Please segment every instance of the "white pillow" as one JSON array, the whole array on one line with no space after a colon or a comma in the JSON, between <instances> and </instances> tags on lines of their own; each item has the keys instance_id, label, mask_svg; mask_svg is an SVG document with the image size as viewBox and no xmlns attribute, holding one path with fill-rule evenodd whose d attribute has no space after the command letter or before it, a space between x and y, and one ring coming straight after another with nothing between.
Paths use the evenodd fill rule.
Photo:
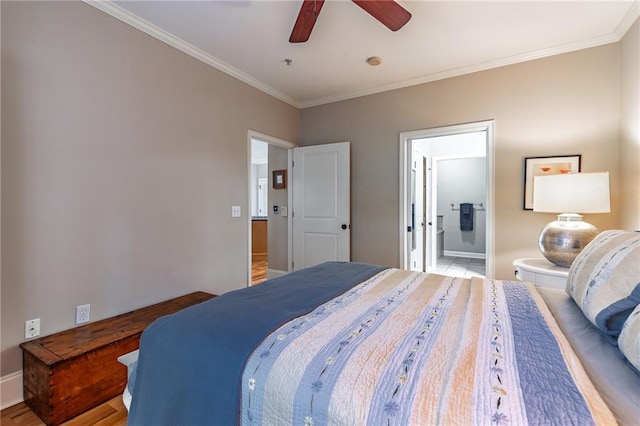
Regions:
<instances>
[{"instance_id":1,"label":"white pillow","mask_svg":"<svg viewBox=\"0 0 640 426\"><path fill-rule=\"evenodd\" d=\"M640 303L640 232L613 230L608 230L597 235L583 250L576 258L571 266L567 282L567 292L575 301L589 321L614 342L616 337L620 334L623 325L633 309Z\"/></svg>"}]
</instances>

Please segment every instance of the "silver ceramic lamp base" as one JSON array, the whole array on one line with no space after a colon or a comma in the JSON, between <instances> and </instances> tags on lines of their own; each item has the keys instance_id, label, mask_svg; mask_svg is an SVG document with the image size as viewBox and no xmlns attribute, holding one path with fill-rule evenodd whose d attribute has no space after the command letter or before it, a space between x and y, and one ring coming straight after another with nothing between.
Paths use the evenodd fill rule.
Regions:
<instances>
[{"instance_id":1,"label":"silver ceramic lamp base","mask_svg":"<svg viewBox=\"0 0 640 426\"><path fill-rule=\"evenodd\" d=\"M541 231L538 242L539 248L545 258L556 265L564 267L569 267L577 256L582 250L599 232L596 227L586 222L582 221L582 216L578 214L564 213L558 216L558 220L549 223Z\"/></svg>"}]
</instances>

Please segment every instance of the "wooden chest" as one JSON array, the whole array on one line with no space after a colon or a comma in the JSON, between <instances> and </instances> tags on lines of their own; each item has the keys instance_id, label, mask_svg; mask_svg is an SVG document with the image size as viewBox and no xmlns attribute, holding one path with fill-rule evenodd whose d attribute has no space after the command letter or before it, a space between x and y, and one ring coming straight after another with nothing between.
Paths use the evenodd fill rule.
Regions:
<instances>
[{"instance_id":1,"label":"wooden chest","mask_svg":"<svg viewBox=\"0 0 640 426\"><path fill-rule=\"evenodd\" d=\"M122 393L126 384L127 376L127 368L117 361L118 357L138 348L141 332L155 319L209 299L216 296L203 292L196 292L113 317L20 344L23 351L23 378L24 398L27 405L48 425L57 425L82 413Z\"/></svg>"}]
</instances>

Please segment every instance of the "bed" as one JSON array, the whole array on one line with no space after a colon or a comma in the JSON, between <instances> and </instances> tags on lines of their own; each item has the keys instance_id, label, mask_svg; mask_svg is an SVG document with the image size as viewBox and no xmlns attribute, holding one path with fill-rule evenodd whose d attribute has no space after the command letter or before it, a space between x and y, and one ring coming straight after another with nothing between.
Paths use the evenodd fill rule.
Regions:
<instances>
[{"instance_id":1,"label":"bed","mask_svg":"<svg viewBox=\"0 0 640 426\"><path fill-rule=\"evenodd\" d=\"M640 378L637 358L640 329L640 234L622 231L607 231L598 236L573 263L566 291L538 288L529 283L474 278L466 279L358 263L331 262L298 271L243 290L234 291L155 321L142 335L139 355L126 390L132 395L128 425L165 425L288 424L313 425L550 424L638 424L640 417Z\"/></svg>"}]
</instances>

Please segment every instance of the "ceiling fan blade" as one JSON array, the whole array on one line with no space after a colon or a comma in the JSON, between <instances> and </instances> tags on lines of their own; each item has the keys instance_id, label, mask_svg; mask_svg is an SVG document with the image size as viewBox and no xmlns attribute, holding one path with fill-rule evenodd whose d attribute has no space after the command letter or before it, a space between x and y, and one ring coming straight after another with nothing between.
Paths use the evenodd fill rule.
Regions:
<instances>
[{"instance_id":1,"label":"ceiling fan blade","mask_svg":"<svg viewBox=\"0 0 640 426\"><path fill-rule=\"evenodd\" d=\"M393 31L396 31L403 27L411 18L411 13L405 9L396 2L392 0L351 0L376 19Z\"/></svg>"},{"instance_id":2,"label":"ceiling fan blade","mask_svg":"<svg viewBox=\"0 0 640 426\"><path fill-rule=\"evenodd\" d=\"M289 42L296 43L306 42L309 38L319 14L325 0L304 0L295 23L290 37Z\"/></svg>"}]
</instances>

